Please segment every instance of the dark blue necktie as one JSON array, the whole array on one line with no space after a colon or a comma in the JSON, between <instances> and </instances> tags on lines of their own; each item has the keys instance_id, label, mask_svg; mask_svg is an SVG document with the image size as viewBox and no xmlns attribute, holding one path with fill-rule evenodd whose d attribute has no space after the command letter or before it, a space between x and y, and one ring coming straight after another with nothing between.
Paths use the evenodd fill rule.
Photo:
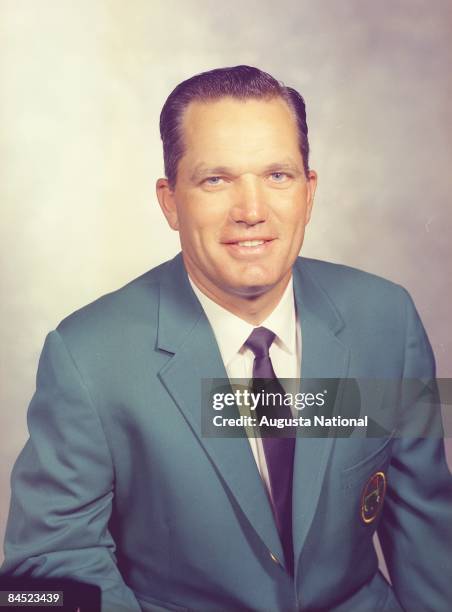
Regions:
<instances>
[{"instance_id":1,"label":"dark blue necktie","mask_svg":"<svg viewBox=\"0 0 452 612\"><path fill-rule=\"evenodd\" d=\"M261 435L269 476L275 519L283 547L286 565L288 572L293 575L292 505L293 459L294 461L295 437L283 437L294 433L292 428L276 429L272 428L268 429L261 428ZM245 344L253 352L255 357L253 367L253 393L278 393L277 397L284 397L285 392L275 374L269 354L270 347L275 337L274 333L264 327L258 327L253 330ZM264 415L270 418L292 418L290 407L281 402L276 405L267 406L267 402L260 402L256 409L258 421Z\"/></svg>"}]
</instances>

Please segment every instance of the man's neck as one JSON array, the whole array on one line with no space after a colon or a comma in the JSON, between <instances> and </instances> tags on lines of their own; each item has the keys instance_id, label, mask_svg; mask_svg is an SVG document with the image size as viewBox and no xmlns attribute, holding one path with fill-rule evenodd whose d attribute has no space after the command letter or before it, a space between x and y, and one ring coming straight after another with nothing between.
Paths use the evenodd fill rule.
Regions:
<instances>
[{"instance_id":1,"label":"man's neck","mask_svg":"<svg viewBox=\"0 0 452 612\"><path fill-rule=\"evenodd\" d=\"M205 295L220 306L240 318L254 326L260 325L273 311L279 303L292 276L291 271L287 277L281 280L278 284L266 291L259 294L248 296L230 293L216 291L211 289L207 286L202 285L198 280L189 274L190 279L195 286Z\"/></svg>"}]
</instances>

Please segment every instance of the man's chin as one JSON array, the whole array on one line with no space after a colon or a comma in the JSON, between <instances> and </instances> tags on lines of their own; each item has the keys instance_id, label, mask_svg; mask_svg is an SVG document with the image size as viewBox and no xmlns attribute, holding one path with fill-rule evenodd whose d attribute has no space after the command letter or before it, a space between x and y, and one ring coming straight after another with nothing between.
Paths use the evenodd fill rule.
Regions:
<instances>
[{"instance_id":1,"label":"man's chin","mask_svg":"<svg viewBox=\"0 0 452 612\"><path fill-rule=\"evenodd\" d=\"M235 274L230 276L229 282L225 283L230 286L226 291L231 294L245 298L257 298L267 293L274 291L277 293L284 290L291 275L291 269L283 274L275 270L255 269L242 270L241 274Z\"/></svg>"},{"instance_id":2,"label":"man's chin","mask_svg":"<svg viewBox=\"0 0 452 612\"><path fill-rule=\"evenodd\" d=\"M272 283L270 280L264 281L258 281L250 281L247 283L242 282L234 285L230 287L230 294L234 294L237 296L245 298L256 298L261 296L267 293L273 289L278 285L278 281Z\"/></svg>"}]
</instances>

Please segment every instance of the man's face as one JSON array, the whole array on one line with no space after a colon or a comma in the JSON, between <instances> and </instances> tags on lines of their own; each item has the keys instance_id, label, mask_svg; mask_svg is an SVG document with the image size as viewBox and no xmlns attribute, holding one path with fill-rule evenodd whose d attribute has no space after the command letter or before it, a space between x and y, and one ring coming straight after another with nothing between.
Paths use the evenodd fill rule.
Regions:
<instances>
[{"instance_id":1,"label":"man's face","mask_svg":"<svg viewBox=\"0 0 452 612\"><path fill-rule=\"evenodd\" d=\"M253 297L267 292L282 293L291 275L291 269L302 245L305 228L310 216L316 181L315 172L305 176L294 116L285 101L279 98L268 100L222 98L208 103L193 102L186 108L182 124L185 152L179 162L174 190L170 189L165 178L156 183L159 201L171 227L179 231L184 261L191 278L204 292L222 305L227 305L234 296Z\"/></svg>"}]
</instances>

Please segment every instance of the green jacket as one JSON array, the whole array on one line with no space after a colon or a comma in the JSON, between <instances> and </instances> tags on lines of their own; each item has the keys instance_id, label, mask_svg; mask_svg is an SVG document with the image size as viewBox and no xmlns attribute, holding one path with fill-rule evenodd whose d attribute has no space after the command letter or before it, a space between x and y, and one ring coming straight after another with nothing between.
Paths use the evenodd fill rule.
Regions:
<instances>
[{"instance_id":1,"label":"green jacket","mask_svg":"<svg viewBox=\"0 0 452 612\"><path fill-rule=\"evenodd\" d=\"M17 461L12 476L12 501L5 543L6 560L2 572L10 575L65 576L100 585L104 610L187 610L209 612L231 610L364 612L369 610L449 611L452 600L452 488L441 437L406 438L402 427L417 413L427 433L441 427L436 412L423 409L415 396L405 408L389 406L392 434L384 438L297 438L294 470L293 517L295 580L284 569L282 550L269 502L247 439L203 437L201 430L201 379L227 377L212 330L188 281L180 254L117 291L102 298L69 316L48 336L40 360L36 390L28 414L30 438ZM389 282L351 268L299 257L294 267L294 292L302 330L302 372L304 378L429 378L434 376L433 354L419 318L406 290ZM365 523L362 516L363 494L373 474L383 473L388 483L384 503L376 519ZM393 587L380 574L371 536L378 530ZM376 395L376 405L385 405L385 395Z\"/></svg>"}]
</instances>

